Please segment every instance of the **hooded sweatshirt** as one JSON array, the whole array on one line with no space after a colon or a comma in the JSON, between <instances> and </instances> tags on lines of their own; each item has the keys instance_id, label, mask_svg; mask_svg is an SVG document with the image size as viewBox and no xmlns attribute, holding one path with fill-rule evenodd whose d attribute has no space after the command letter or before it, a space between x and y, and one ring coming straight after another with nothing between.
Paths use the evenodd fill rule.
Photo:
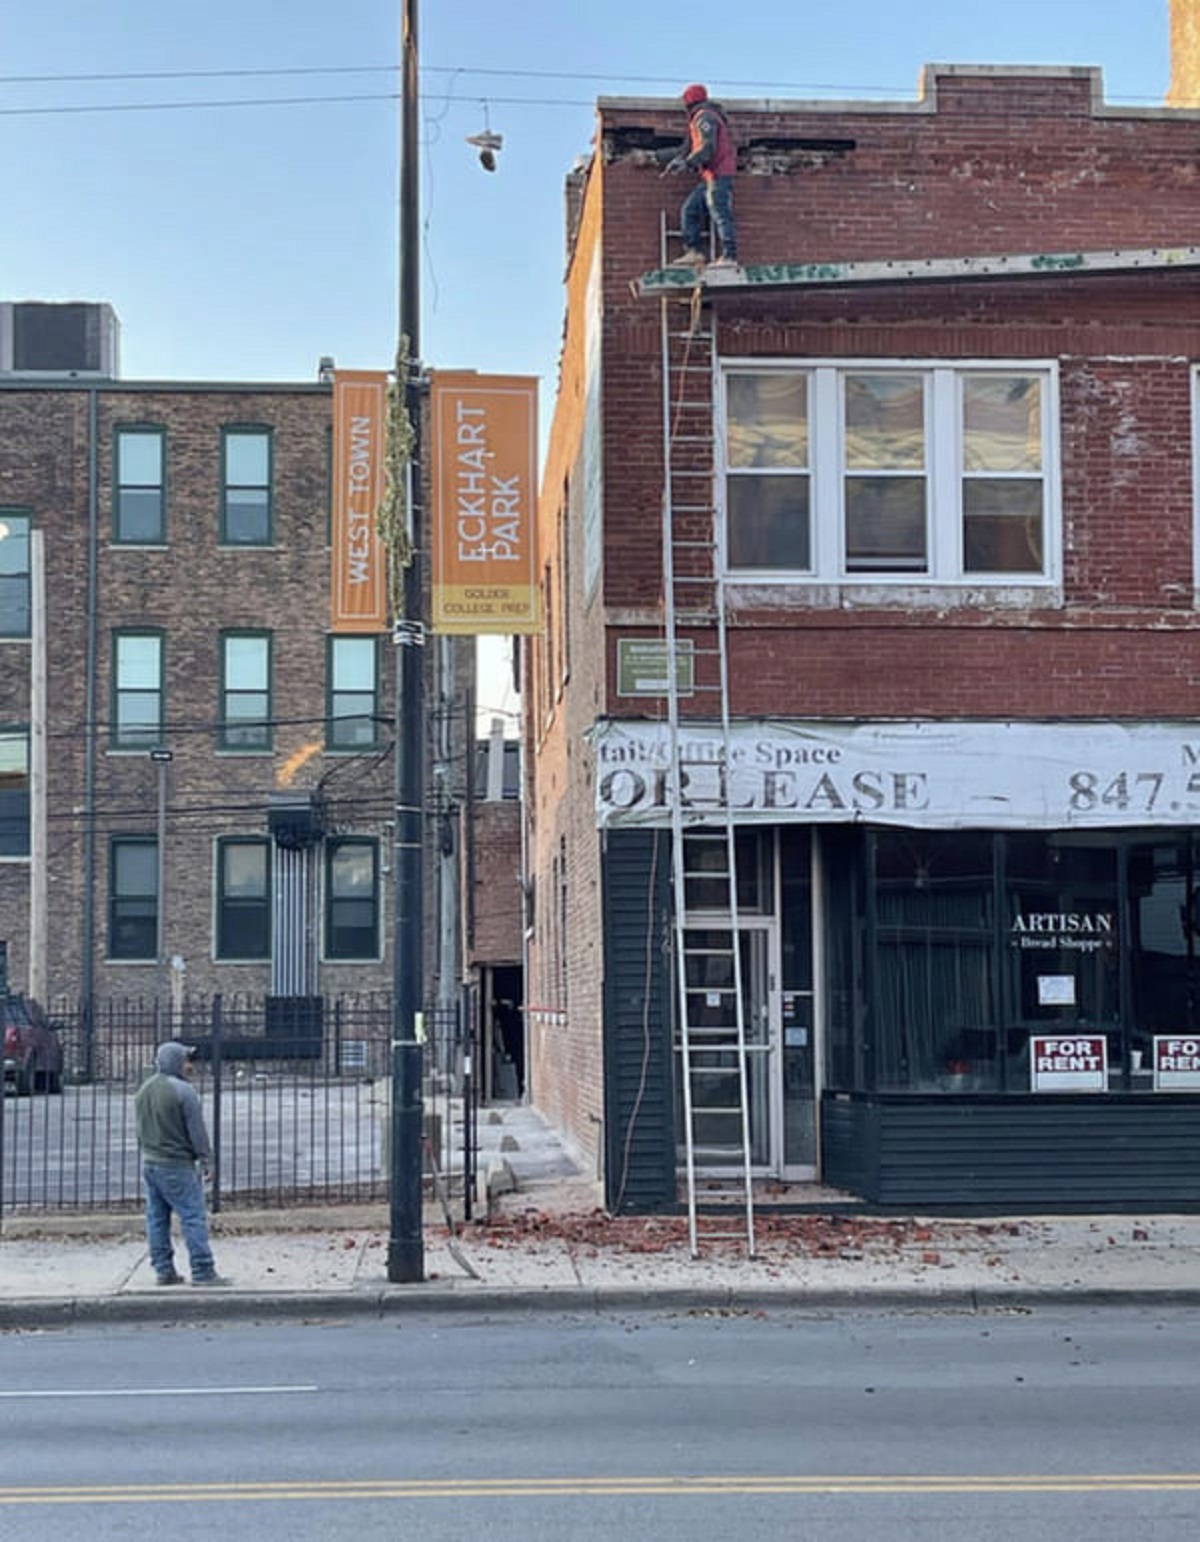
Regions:
<instances>
[{"instance_id":1,"label":"hooded sweatshirt","mask_svg":"<svg viewBox=\"0 0 1200 1542\"><path fill-rule=\"evenodd\" d=\"M197 1092L181 1074L189 1053L185 1045L172 1041L159 1046L156 1056L157 1072L143 1083L134 1098L138 1138L144 1161L158 1165L189 1166L199 1161L206 1165L211 1161L212 1151Z\"/></svg>"}]
</instances>

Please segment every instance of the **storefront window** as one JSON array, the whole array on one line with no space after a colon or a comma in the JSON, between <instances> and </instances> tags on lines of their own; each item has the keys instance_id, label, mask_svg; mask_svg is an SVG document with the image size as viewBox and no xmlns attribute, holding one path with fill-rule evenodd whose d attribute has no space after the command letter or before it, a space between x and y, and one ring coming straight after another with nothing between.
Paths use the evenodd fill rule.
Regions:
<instances>
[{"instance_id":1,"label":"storefront window","mask_svg":"<svg viewBox=\"0 0 1200 1542\"><path fill-rule=\"evenodd\" d=\"M1057 832L1011 836L1006 840L1006 951L1009 986L1008 1029L1009 1085L1016 1091L1029 1089L1028 1044L1030 1034L1083 1030L1107 1035L1110 1062L1121 1059L1120 962L1122 945L1118 885L1118 847L1107 837Z\"/></svg>"},{"instance_id":2,"label":"storefront window","mask_svg":"<svg viewBox=\"0 0 1200 1542\"><path fill-rule=\"evenodd\" d=\"M866 833L867 889L861 901L834 881L827 886L827 920L836 937L828 947L830 1085L887 1092L1030 1092L1030 1036L1061 1033L1103 1036L1108 1051L1108 1090L1144 1090L1149 1083L1153 1036L1200 1031L1200 865L1191 835L1155 841L1109 832L1018 832L876 830ZM861 1021L850 1024L858 977L852 938L862 936ZM840 859L843 872L852 873L855 863L848 850Z\"/></svg>"},{"instance_id":3,"label":"storefront window","mask_svg":"<svg viewBox=\"0 0 1200 1542\"><path fill-rule=\"evenodd\" d=\"M1001 1085L996 1032L993 837L988 833L884 831L875 836L875 949L876 1085L881 1089L936 1090L991 1090Z\"/></svg>"}]
</instances>

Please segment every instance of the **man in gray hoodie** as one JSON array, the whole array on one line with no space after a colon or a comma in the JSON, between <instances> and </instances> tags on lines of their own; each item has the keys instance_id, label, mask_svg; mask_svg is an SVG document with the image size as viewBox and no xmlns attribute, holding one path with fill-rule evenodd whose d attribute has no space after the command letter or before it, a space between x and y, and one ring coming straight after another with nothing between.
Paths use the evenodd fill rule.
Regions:
<instances>
[{"instance_id":1,"label":"man in gray hoodie","mask_svg":"<svg viewBox=\"0 0 1200 1542\"><path fill-rule=\"evenodd\" d=\"M177 1213L190 1262L192 1283L203 1287L229 1283L217 1274L209 1240L204 1183L211 1170L212 1149L197 1093L189 1080L192 1069L192 1049L172 1040L159 1046L156 1055L156 1072L143 1083L134 1097L138 1139L142 1155L146 1226L151 1263L160 1286L183 1283L175 1268L171 1231L171 1213Z\"/></svg>"}]
</instances>

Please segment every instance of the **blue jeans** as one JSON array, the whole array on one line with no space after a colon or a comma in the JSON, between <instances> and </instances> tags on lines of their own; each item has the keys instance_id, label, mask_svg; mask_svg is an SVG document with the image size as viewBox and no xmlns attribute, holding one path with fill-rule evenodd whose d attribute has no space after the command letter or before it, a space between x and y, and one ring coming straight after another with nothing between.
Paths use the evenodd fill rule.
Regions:
<instances>
[{"instance_id":1,"label":"blue jeans","mask_svg":"<svg viewBox=\"0 0 1200 1542\"><path fill-rule=\"evenodd\" d=\"M704 250L706 224L710 218L717 231L722 254L733 261L737 261L738 250L736 228L733 210L733 177L722 176L711 179L702 179L685 200L681 210L681 221L684 244L690 250Z\"/></svg>"},{"instance_id":2,"label":"blue jeans","mask_svg":"<svg viewBox=\"0 0 1200 1542\"><path fill-rule=\"evenodd\" d=\"M172 1212L178 1215L185 1244L188 1251L192 1280L210 1278L215 1274L215 1264L209 1241L207 1217L203 1183L194 1166L143 1163L143 1175L147 1237L151 1263L157 1276L161 1279L174 1273L174 1256L170 1230Z\"/></svg>"}]
</instances>

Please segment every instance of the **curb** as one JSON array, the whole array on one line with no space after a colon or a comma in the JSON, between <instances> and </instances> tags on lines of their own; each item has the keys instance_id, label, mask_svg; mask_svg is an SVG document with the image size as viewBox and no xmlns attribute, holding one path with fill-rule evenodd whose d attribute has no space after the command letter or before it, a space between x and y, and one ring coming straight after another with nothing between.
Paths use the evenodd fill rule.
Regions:
<instances>
[{"instance_id":1,"label":"curb","mask_svg":"<svg viewBox=\"0 0 1200 1542\"><path fill-rule=\"evenodd\" d=\"M1076 1307L1146 1307L1195 1310L1200 1304L1200 1288L1004 1288L804 1288L785 1286L774 1289L725 1287L649 1290L632 1287L560 1286L476 1290L470 1286L416 1285L316 1293L223 1292L199 1295L132 1292L100 1297L22 1298L0 1303L0 1331L64 1328L92 1324L156 1324L165 1325L330 1318L383 1317L407 1312L457 1314L605 1313L688 1313L739 1314L749 1312L978 1312Z\"/></svg>"}]
</instances>

